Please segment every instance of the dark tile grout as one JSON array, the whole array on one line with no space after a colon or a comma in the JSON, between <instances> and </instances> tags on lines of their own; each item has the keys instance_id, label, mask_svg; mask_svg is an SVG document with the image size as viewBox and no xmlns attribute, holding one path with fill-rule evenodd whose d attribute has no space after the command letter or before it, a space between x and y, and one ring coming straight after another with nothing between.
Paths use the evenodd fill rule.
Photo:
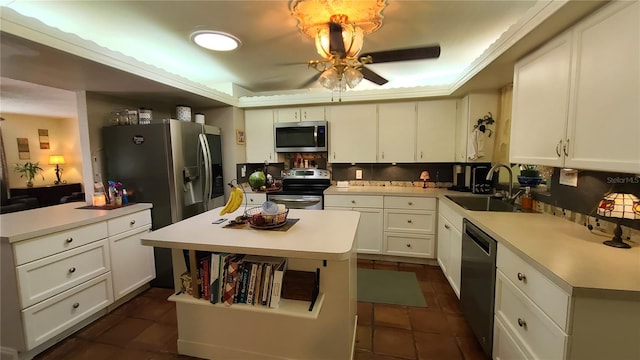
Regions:
<instances>
[{"instance_id":1,"label":"dark tile grout","mask_svg":"<svg viewBox=\"0 0 640 360\"><path fill-rule=\"evenodd\" d=\"M370 312L366 317L362 316L363 321L370 319L370 323L358 324L359 327L369 328L369 336L370 350L360 348L356 345L355 360L378 359L382 360L421 359L420 354L419 337L434 338L441 336L452 337L455 343L455 349L448 348L459 356L454 358L469 360L486 360L461 313L458 300L438 266L369 260L358 260L358 267L402 271L411 271L415 272L427 304L427 308L415 308L407 306L385 305L358 302L359 307L366 307ZM143 352L146 359L197 359L177 354L175 342L177 338L177 326L175 320L171 318L171 311L175 315L175 304L171 309L166 300L172 293L171 289L150 288L118 308L35 357L34 360L69 360L85 358L92 351L117 348L121 358L131 358ZM405 335L410 332L413 345L413 357L404 349L387 348L386 355L382 351L386 344L375 344L376 330L391 334ZM414 329L415 325L412 321L412 313L415 318L421 310L438 314L446 322L441 332ZM376 324L376 309L381 317L384 311L401 313L396 309L404 309L408 320L408 330L406 325ZM174 342L170 347L166 344L156 346L142 342L137 343L136 339L155 325L154 331L165 331L159 337L172 337ZM108 333L126 320L142 328L135 336L120 343L117 336ZM434 348L440 349L443 344L434 344ZM453 321L459 329L452 328ZM449 358L439 357L444 360Z\"/></svg>"}]
</instances>

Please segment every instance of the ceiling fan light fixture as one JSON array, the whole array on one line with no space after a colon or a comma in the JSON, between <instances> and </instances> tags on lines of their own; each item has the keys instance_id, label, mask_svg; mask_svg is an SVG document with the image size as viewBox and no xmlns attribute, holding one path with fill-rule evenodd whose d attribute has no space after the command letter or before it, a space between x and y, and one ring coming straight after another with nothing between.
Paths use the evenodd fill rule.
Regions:
<instances>
[{"instance_id":1,"label":"ceiling fan light fixture","mask_svg":"<svg viewBox=\"0 0 640 360\"><path fill-rule=\"evenodd\" d=\"M322 86L330 90L333 90L338 85L340 81L337 70L333 67L328 69L323 72L318 80L318 81Z\"/></svg>"},{"instance_id":2,"label":"ceiling fan light fixture","mask_svg":"<svg viewBox=\"0 0 640 360\"><path fill-rule=\"evenodd\" d=\"M354 88L361 82L363 78L363 74L356 68L350 67L345 71L344 76L346 83L349 87L353 89Z\"/></svg>"},{"instance_id":3,"label":"ceiling fan light fixture","mask_svg":"<svg viewBox=\"0 0 640 360\"><path fill-rule=\"evenodd\" d=\"M216 51L229 51L234 50L241 45L241 41L233 35L219 31L205 30L199 30L191 34L191 39L198 45L204 48Z\"/></svg>"},{"instance_id":4,"label":"ceiling fan light fixture","mask_svg":"<svg viewBox=\"0 0 640 360\"><path fill-rule=\"evenodd\" d=\"M346 57L356 58L362 49L364 40L364 31L359 27L352 24L342 24L342 41L344 46ZM330 31L328 26L325 26L318 29L315 39L315 42L317 53L325 59L329 59L333 56L330 50Z\"/></svg>"}]
</instances>

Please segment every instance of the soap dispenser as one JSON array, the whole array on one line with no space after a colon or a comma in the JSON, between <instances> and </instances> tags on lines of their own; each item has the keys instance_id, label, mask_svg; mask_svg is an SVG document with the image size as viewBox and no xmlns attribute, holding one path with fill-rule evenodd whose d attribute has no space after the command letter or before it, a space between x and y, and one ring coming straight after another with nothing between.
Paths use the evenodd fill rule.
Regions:
<instances>
[{"instance_id":1,"label":"soap dispenser","mask_svg":"<svg viewBox=\"0 0 640 360\"><path fill-rule=\"evenodd\" d=\"M525 189L525 193L522 198L521 201L521 208L524 210L528 210L532 209L532 197L529 186L528 185Z\"/></svg>"}]
</instances>

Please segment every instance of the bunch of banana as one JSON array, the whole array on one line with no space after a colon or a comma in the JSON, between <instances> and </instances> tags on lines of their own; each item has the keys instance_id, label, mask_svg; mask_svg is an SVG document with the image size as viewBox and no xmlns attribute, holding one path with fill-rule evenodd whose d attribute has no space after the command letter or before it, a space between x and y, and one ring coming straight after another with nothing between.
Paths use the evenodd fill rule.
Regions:
<instances>
[{"instance_id":1,"label":"bunch of banana","mask_svg":"<svg viewBox=\"0 0 640 360\"><path fill-rule=\"evenodd\" d=\"M239 208L243 201L243 190L238 186L232 186L231 194L226 204L220 212L220 216L228 213L232 213Z\"/></svg>"}]
</instances>

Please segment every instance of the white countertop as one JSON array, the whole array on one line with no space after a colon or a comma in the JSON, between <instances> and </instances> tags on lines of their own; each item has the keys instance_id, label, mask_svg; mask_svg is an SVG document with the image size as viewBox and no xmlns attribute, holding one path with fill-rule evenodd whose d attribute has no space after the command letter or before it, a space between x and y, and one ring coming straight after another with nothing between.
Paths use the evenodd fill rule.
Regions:
<instances>
[{"instance_id":1,"label":"white countertop","mask_svg":"<svg viewBox=\"0 0 640 360\"><path fill-rule=\"evenodd\" d=\"M220 207L143 235L141 243L158 247L223 252L228 252L309 259L341 260L348 259L355 247L354 242L360 216L357 211L309 210L290 209L288 218L292 219L296 218L300 220L286 231L224 228L229 221L243 214L244 207L240 207L236 212L219 217ZM228 219L220 225L212 222L222 217Z\"/></svg>"},{"instance_id":2,"label":"white countertop","mask_svg":"<svg viewBox=\"0 0 640 360\"><path fill-rule=\"evenodd\" d=\"M338 188L333 186L325 191L324 195L380 195L437 197L492 236L499 242L517 253L564 290L574 295L602 291L615 291L632 292L640 297L640 239L626 242L632 245L632 249L620 249L603 245L602 241L609 240L612 236L589 231L585 226L553 215L541 213L499 212L467 211L444 196L449 194L475 196L483 196L440 189L394 186L351 186L347 188Z\"/></svg>"},{"instance_id":3,"label":"white countertop","mask_svg":"<svg viewBox=\"0 0 640 360\"><path fill-rule=\"evenodd\" d=\"M38 208L10 213L0 215L0 240L4 242L7 241L10 243L69 229L102 221L143 210L152 208L152 204L148 203L142 203L132 204L111 210L77 209L87 205L85 202L73 202L59 205Z\"/></svg>"}]
</instances>

